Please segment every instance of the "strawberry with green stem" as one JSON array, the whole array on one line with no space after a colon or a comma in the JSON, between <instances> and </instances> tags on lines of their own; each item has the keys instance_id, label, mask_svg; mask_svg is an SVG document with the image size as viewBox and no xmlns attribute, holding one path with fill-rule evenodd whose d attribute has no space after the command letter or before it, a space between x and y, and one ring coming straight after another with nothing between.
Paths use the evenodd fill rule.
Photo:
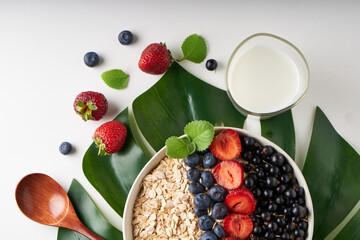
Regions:
<instances>
[{"instance_id":1,"label":"strawberry with green stem","mask_svg":"<svg viewBox=\"0 0 360 240\"><path fill-rule=\"evenodd\" d=\"M108 109L108 104L107 100L103 94L97 92L89 91L85 91L87 92L82 92L76 97L74 102L73 105L75 112L81 116L84 121L91 120L100 120L106 113Z\"/></svg>"},{"instance_id":2,"label":"strawberry with green stem","mask_svg":"<svg viewBox=\"0 0 360 240\"><path fill-rule=\"evenodd\" d=\"M113 120L114 121L107 122L101 125L101 126L96 129L94 134L93 139L96 145L99 149L98 154L101 155L109 155L118 152L123 146L125 142L127 134L127 130L125 125L119 121Z\"/></svg>"}]
</instances>

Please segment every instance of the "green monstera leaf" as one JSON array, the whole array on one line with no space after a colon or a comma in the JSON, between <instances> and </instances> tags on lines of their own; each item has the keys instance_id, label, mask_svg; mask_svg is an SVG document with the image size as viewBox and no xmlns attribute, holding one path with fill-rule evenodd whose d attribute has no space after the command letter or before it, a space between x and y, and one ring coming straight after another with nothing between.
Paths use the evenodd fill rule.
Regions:
<instances>
[{"instance_id":1,"label":"green monstera leaf","mask_svg":"<svg viewBox=\"0 0 360 240\"><path fill-rule=\"evenodd\" d=\"M307 181L313 201L315 221L314 235L314 239L324 239L349 213L360 199L360 176L359 172L360 166L360 156L335 130L320 108L316 108L316 112L311 139L303 171L304 176Z\"/></svg>"},{"instance_id":2,"label":"green monstera leaf","mask_svg":"<svg viewBox=\"0 0 360 240\"><path fill-rule=\"evenodd\" d=\"M133 182L144 165L148 162L149 158L146 156L138 145L133 135L128 116L128 109L124 109L114 120L117 120L123 123L127 129L127 137L123 148L115 154L103 156L98 156L98 149L93 142L83 157L83 171L86 177L89 181L97 190L117 213L122 216L127 196Z\"/></svg>"},{"instance_id":3,"label":"green monstera leaf","mask_svg":"<svg viewBox=\"0 0 360 240\"><path fill-rule=\"evenodd\" d=\"M225 91L210 85L192 75L175 62L174 62L163 77L151 88L134 100L133 105L133 111L135 122L138 128L135 130L130 127L127 108L115 118L124 123L129 131L127 141L123 149L119 153L103 157L97 156L97 148L92 144L84 156L83 169L86 176L90 182L121 217L128 192L135 178L148 159L136 142L133 134L143 135L151 147L156 151L163 147L168 137L182 135L187 123L194 120L206 120L214 124L220 124L225 126L242 127L245 119L232 105ZM303 172L309 186L314 204L315 226L314 239L359 239L359 211L348 222L340 224L360 198L360 192L357 188L360 184L360 175L356 173L360 167L360 156L334 129L322 111L317 107L311 140ZM279 145L291 156L295 157L295 132L291 110L267 120L261 121L262 135ZM82 214L97 218L89 213L84 209L78 209ZM340 230L332 238L329 234L336 227ZM69 237L60 239L73 239Z\"/></svg>"},{"instance_id":4,"label":"green monstera leaf","mask_svg":"<svg viewBox=\"0 0 360 240\"><path fill-rule=\"evenodd\" d=\"M122 232L121 232L107 222L105 218L101 214L89 196L77 180L74 179L72 182L68 192L68 195L79 218L85 226L98 235L106 240L114 240L112 239L123 240ZM76 232L63 228L59 228L57 240L88 240L88 238Z\"/></svg>"},{"instance_id":5,"label":"green monstera leaf","mask_svg":"<svg viewBox=\"0 0 360 240\"><path fill-rule=\"evenodd\" d=\"M134 100L133 105L133 112L137 124L145 138L156 152L163 147L167 138L171 136L179 136L183 134L185 125L194 120L206 120L213 124L220 120L223 121L225 126L229 126L242 127L245 119L232 105L225 91L222 90L208 84L194 76L181 67L178 63L174 62L160 80L148 90Z\"/></svg>"}]
</instances>

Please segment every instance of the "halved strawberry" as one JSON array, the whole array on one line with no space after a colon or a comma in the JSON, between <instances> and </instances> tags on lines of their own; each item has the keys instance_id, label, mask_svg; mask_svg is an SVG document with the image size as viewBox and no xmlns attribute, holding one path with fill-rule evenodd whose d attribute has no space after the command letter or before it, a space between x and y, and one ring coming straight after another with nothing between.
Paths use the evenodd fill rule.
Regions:
<instances>
[{"instance_id":1,"label":"halved strawberry","mask_svg":"<svg viewBox=\"0 0 360 240\"><path fill-rule=\"evenodd\" d=\"M214 138L210 146L210 150L216 158L226 161L227 160L232 160L239 156L240 153L242 148L239 136L234 130L230 129L226 129L216 136Z\"/></svg>"},{"instance_id":2,"label":"halved strawberry","mask_svg":"<svg viewBox=\"0 0 360 240\"><path fill-rule=\"evenodd\" d=\"M226 196L224 203L227 207L229 212L237 213L242 214L248 214L252 213L255 209L255 198L254 196L249 190L240 188L231 192L231 193Z\"/></svg>"},{"instance_id":3,"label":"halved strawberry","mask_svg":"<svg viewBox=\"0 0 360 240\"><path fill-rule=\"evenodd\" d=\"M240 187L243 181L243 169L240 163L236 162L236 161L231 160L229 161L223 161L216 165L213 172L214 177L219 185L229 190L232 190Z\"/></svg>"},{"instance_id":4,"label":"halved strawberry","mask_svg":"<svg viewBox=\"0 0 360 240\"><path fill-rule=\"evenodd\" d=\"M243 239L249 236L253 229L253 223L250 217L246 215L236 214L231 214L227 216L226 216L223 222L223 225L225 232L229 234L241 238L239 239Z\"/></svg>"}]
</instances>

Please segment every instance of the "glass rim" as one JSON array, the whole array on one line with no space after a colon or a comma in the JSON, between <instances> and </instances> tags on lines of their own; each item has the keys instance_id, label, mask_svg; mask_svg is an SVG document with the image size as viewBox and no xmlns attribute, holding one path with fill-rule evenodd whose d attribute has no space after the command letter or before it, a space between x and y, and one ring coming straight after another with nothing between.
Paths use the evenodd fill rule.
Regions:
<instances>
[{"instance_id":1,"label":"glass rim","mask_svg":"<svg viewBox=\"0 0 360 240\"><path fill-rule=\"evenodd\" d=\"M228 61L226 72L226 90L229 97L231 101L237 110L241 113L245 115L250 115L259 117L263 119L272 117L292 108L299 103L301 99L305 96L309 87L310 77L310 73L308 64L304 56L300 50L296 46L290 42L276 35L271 34L267 33L257 33L250 36L245 39L239 44L237 46L233 51ZM305 88L302 93L294 102L290 104L285 107L275 111L262 113L260 112L253 112L246 109L242 107L236 102L231 93L229 87L229 70L230 64L239 49L249 41L257 37L269 37L280 41L288 45L295 50L303 61L305 65L307 72L307 83Z\"/></svg>"}]
</instances>

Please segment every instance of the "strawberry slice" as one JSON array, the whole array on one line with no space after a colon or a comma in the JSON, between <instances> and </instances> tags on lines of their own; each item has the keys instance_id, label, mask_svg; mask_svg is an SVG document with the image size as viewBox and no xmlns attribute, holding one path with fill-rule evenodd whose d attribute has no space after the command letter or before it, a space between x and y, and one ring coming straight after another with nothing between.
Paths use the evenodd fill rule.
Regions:
<instances>
[{"instance_id":1,"label":"strawberry slice","mask_svg":"<svg viewBox=\"0 0 360 240\"><path fill-rule=\"evenodd\" d=\"M226 216L223 222L223 225L225 232L229 234L241 238L239 239L243 239L249 236L253 229L253 223L250 217L246 215L236 214L231 214L227 216Z\"/></svg>"},{"instance_id":2,"label":"strawberry slice","mask_svg":"<svg viewBox=\"0 0 360 240\"><path fill-rule=\"evenodd\" d=\"M252 213L255 209L255 198L254 196L249 190L240 188L231 192L231 193L226 196L224 203L227 207L229 212L237 213L242 214L248 214Z\"/></svg>"},{"instance_id":3,"label":"strawberry slice","mask_svg":"<svg viewBox=\"0 0 360 240\"><path fill-rule=\"evenodd\" d=\"M223 161L216 165L213 172L214 177L219 185L229 190L232 190L240 187L243 181L243 169L240 163L237 162L232 160L228 160L230 161Z\"/></svg>"},{"instance_id":4,"label":"strawberry slice","mask_svg":"<svg viewBox=\"0 0 360 240\"><path fill-rule=\"evenodd\" d=\"M239 136L234 130L230 129L226 129L216 136L214 138L210 146L210 150L216 158L226 161L227 160L232 160L239 156L240 153L242 148Z\"/></svg>"}]
</instances>

